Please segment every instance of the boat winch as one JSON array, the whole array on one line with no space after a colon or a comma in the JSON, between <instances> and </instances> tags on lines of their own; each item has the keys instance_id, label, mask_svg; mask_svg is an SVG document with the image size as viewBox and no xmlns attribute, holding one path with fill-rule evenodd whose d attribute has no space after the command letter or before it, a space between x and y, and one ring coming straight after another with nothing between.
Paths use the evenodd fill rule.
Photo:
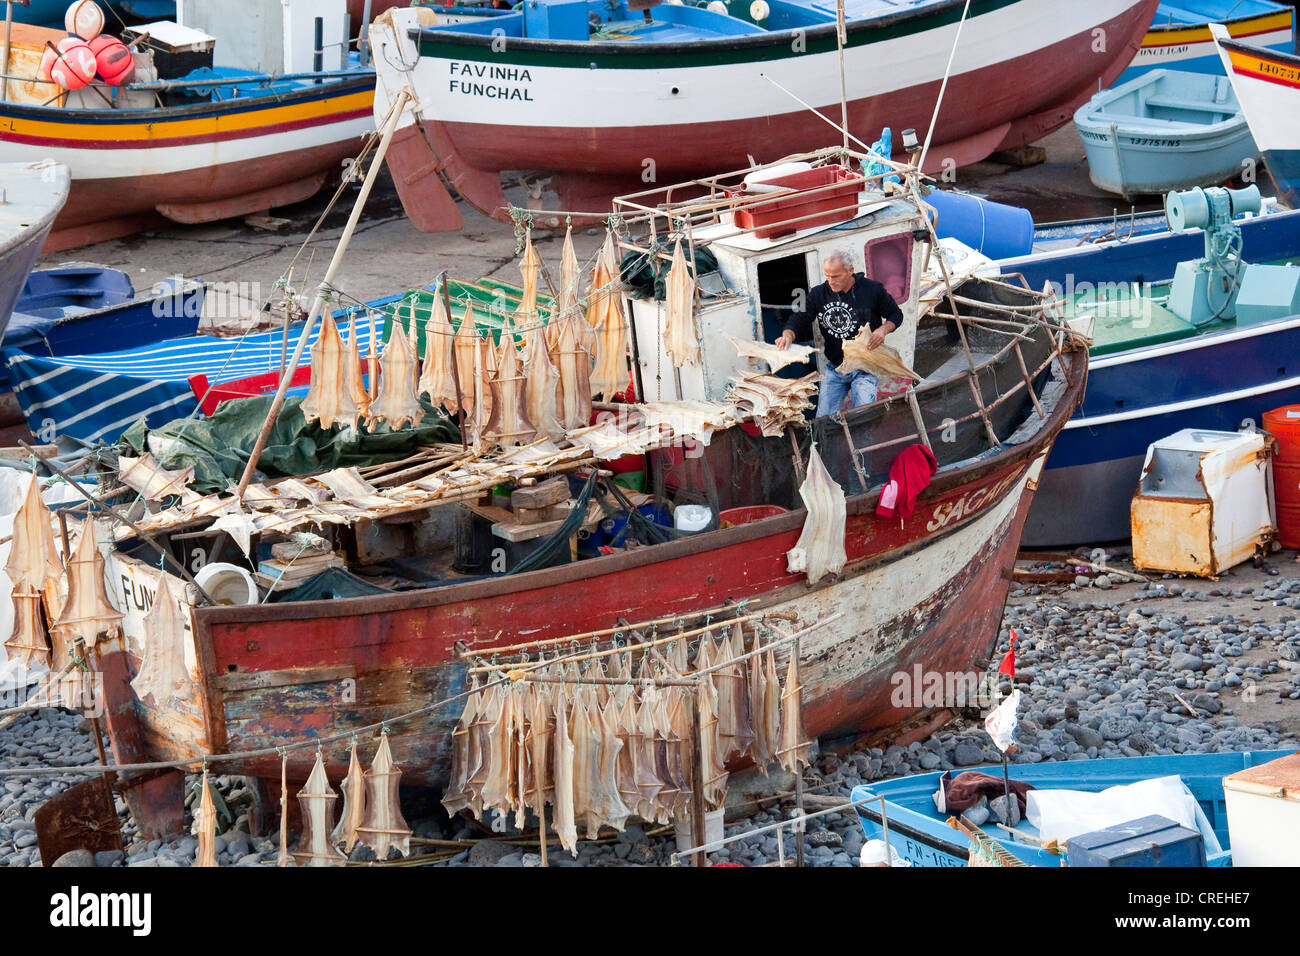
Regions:
<instances>
[{"instance_id":1,"label":"boat winch","mask_svg":"<svg viewBox=\"0 0 1300 956\"><path fill-rule=\"evenodd\" d=\"M1247 267L1241 258L1242 238L1240 228L1232 221L1235 214L1260 211L1262 201L1258 187L1252 185L1240 190L1212 187L1170 192L1166 197L1165 208L1170 230L1176 233L1195 228L1204 229L1205 253L1204 258L1181 262L1177 265L1168 306L1171 311L1197 327L1218 320L1230 320L1235 317L1237 301Z\"/></svg>"}]
</instances>

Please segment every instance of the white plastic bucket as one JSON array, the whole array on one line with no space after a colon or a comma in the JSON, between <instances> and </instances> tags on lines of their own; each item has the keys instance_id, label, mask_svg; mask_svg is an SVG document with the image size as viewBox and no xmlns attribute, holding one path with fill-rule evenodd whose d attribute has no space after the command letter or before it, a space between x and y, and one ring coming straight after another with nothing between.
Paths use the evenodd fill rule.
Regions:
<instances>
[{"instance_id":1,"label":"white plastic bucket","mask_svg":"<svg viewBox=\"0 0 1300 956\"><path fill-rule=\"evenodd\" d=\"M260 599L256 583L251 573L246 569L236 565L218 562L206 565L195 574L195 581L213 600L218 606L241 606L258 604Z\"/></svg>"},{"instance_id":2,"label":"white plastic bucket","mask_svg":"<svg viewBox=\"0 0 1300 956\"><path fill-rule=\"evenodd\" d=\"M677 531L685 534L696 533L706 529L714 516L710 507L702 505L679 505L674 511L674 526Z\"/></svg>"}]
</instances>

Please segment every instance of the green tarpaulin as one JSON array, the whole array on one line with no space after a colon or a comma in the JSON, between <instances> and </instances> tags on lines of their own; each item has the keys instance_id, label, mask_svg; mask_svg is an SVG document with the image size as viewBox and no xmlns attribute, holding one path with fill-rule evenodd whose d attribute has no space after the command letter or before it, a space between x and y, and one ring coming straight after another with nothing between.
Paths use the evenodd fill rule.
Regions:
<instances>
[{"instance_id":1,"label":"green tarpaulin","mask_svg":"<svg viewBox=\"0 0 1300 956\"><path fill-rule=\"evenodd\" d=\"M420 426L395 431L380 423L373 432L360 429L321 429L316 423L308 424L300 410L301 398L287 397L259 461L259 477L282 477L385 462L408 457L419 445L459 441L459 431L440 409L436 411L422 398L425 416ZM149 450L164 468L175 471L192 465L196 471L192 487L201 493L224 492L238 482L273 401L271 396L224 401L212 416L200 419L181 418L151 430L141 420L125 432L122 439L137 455Z\"/></svg>"}]
</instances>

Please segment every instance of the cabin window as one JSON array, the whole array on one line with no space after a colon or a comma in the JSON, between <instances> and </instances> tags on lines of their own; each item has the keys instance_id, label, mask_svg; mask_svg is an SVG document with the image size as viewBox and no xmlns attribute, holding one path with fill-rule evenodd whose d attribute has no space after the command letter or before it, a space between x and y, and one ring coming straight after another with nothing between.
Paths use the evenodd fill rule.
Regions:
<instances>
[{"instance_id":1,"label":"cabin window","mask_svg":"<svg viewBox=\"0 0 1300 956\"><path fill-rule=\"evenodd\" d=\"M803 297L820 278L810 281L810 269L807 255L801 253L759 262L757 266L758 287L761 306L762 339L769 343L775 341L790 318L796 297ZM812 363L798 363L786 367L776 374L782 377L797 378L816 370Z\"/></svg>"},{"instance_id":2,"label":"cabin window","mask_svg":"<svg viewBox=\"0 0 1300 956\"><path fill-rule=\"evenodd\" d=\"M910 298L913 237L906 232L893 235L875 238L866 243L864 249L865 272L868 277L882 284L900 306L905 306Z\"/></svg>"}]
</instances>

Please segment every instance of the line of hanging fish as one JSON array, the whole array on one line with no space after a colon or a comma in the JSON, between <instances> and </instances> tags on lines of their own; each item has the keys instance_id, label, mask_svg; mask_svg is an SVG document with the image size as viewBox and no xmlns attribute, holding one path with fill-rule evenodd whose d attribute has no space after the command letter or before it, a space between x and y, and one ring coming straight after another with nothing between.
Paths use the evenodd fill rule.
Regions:
<instances>
[{"instance_id":1,"label":"line of hanging fish","mask_svg":"<svg viewBox=\"0 0 1300 956\"><path fill-rule=\"evenodd\" d=\"M528 236L520 263L523 294L513 323L507 315L497 340L477 328L470 299L454 328L443 288L436 290L423 332L425 347L422 364L417 360L419 322L413 298L396 305L390 326L407 334L391 334L381 356L367 355L371 390L365 388L355 325L345 343L332 317L324 316L321 334L312 349L312 380L301 408L308 421L319 421L322 427L388 424L392 429L418 425L423 417L420 395L454 415L463 414L467 438L477 447L522 445L541 438L560 439L568 431L590 425L593 397L609 400L629 387L629 334L619 289L620 271L612 232L608 233L590 274L585 310L578 296L579 268L570 231L565 233L556 303L544 320L538 307L538 280L544 266ZM669 275L668 346L678 363L699 364L699 349L694 320L694 282L678 247Z\"/></svg>"},{"instance_id":2,"label":"line of hanging fish","mask_svg":"<svg viewBox=\"0 0 1300 956\"><path fill-rule=\"evenodd\" d=\"M693 727L699 721L701 744L700 776L707 809L719 809L726 799L727 761L743 755L762 768L776 761L793 772L806 763L810 744L802 722L796 663L791 659L783 689L772 650L726 666L744 652L744 633L734 624L715 639L705 634L691 668L685 640L666 645L666 653L653 660L628 651L589 661L583 669L571 659L537 669L536 674L557 680L492 683L481 689L473 675L470 695L454 731L451 777L442 802L450 814L465 810L480 819L491 809L523 828L529 809L540 818L550 803L552 824L562 846L576 856L580 823L591 840L605 824L621 831L630 815L661 823L689 816L697 772L691 758ZM685 678L719 664L692 687L655 682ZM604 678L626 679L626 683L595 682Z\"/></svg>"},{"instance_id":3,"label":"line of hanging fish","mask_svg":"<svg viewBox=\"0 0 1300 956\"><path fill-rule=\"evenodd\" d=\"M298 866L342 866L358 844L369 846L378 860L409 855L411 831L402 815L399 802L400 769L393 760L388 735L384 732L369 770L362 773L355 742L351 749L349 770L342 783L343 803L338 822L334 822L334 810L338 795L329 781L322 754L318 751L314 766L305 784L297 794L301 813L302 829L297 847L291 855ZM214 846L215 818L205 768L201 785L203 789L199 806L195 813L195 830L199 839L198 866L218 866Z\"/></svg>"}]
</instances>

